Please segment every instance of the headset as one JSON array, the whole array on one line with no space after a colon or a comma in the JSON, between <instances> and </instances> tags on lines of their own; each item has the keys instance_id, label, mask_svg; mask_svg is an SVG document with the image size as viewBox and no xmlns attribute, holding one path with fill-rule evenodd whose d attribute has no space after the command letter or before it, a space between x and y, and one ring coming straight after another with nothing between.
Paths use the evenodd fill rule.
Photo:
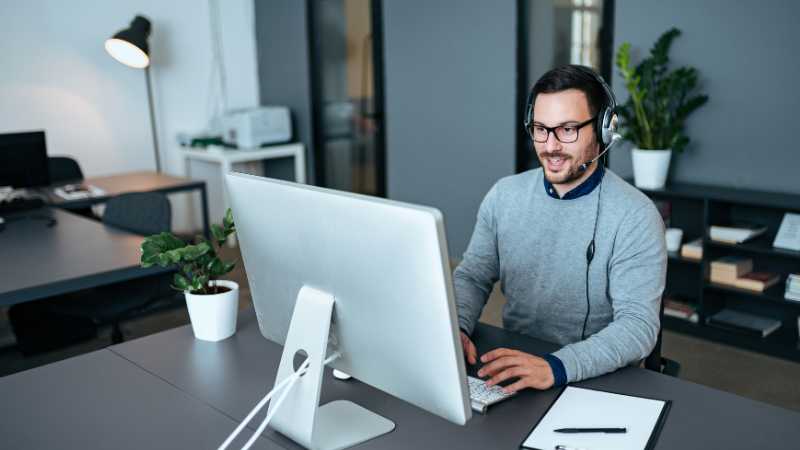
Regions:
<instances>
[{"instance_id":1,"label":"headset","mask_svg":"<svg viewBox=\"0 0 800 450\"><path fill-rule=\"evenodd\" d=\"M618 121L618 116L616 112L617 103L613 92L602 77L590 68L578 65L570 66L597 82L602 88L605 93L606 99L605 103L597 115L597 119L594 125L595 135L603 150L594 158L580 165L578 171L584 172L623 138L617 133ZM602 178L598 186L598 193L596 211L592 237L586 249L586 273L585 282L586 304L587 308L581 334L581 340L586 340L586 329L590 312L589 281L589 269L595 253L597 228L599 219L602 188ZM533 111L534 92L532 88L528 95L525 109L524 124L526 131L533 141L532 131L530 127L533 121L532 115Z\"/></svg>"}]
</instances>

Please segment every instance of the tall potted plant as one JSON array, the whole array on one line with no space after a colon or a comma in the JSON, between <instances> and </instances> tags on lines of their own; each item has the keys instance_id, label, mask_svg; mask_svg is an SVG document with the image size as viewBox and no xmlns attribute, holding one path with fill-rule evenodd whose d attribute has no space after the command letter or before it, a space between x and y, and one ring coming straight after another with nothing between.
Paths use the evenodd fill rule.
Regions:
<instances>
[{"instance_id":1,"label":"tall potted plant","mask_svg":"<svg viewBox=\"0 0 800 450\"><path fill-rule=\"evenodd\" d=\"M235 230L232 212L229 208L223 219L222 225L211 225L213 240L198 237L194 244L186 243L171 233L164 232L146 237L141 246L141 266L146 268L156 265L163 267L177 266L178 270L173 279L173 288L184 292L194 334L197 339L209 341L218 341L235 334L238 308L238 298L239 288L236 282L218 279L233 270L235 263L222 261L218 255L221 247Z\"/></svg>"},{"instance_id":2,"label":"tall potted plant","mask_svg":"<svg viewBox=\"0 0 800 450\"><path fill-rule=\"evenodd\" d=\"M632 66L630 52L631 44L626 42L619 47L616 57L616 65L624 79L625 85L630 95L627 101L617 109L623 121L622 126L623 136L635 145L632 154L635 183L637 187L649 189L662 189L665 185L672 151L681 153L690 141L683 128L688 115L707 102L709 96L695 93L699 74L695 68L686 66L668 71L669 51L673 40L682 33L674 27L660 36L650 51L650 55L642 60L636 67Z\"/></svg>"}]
</instances>

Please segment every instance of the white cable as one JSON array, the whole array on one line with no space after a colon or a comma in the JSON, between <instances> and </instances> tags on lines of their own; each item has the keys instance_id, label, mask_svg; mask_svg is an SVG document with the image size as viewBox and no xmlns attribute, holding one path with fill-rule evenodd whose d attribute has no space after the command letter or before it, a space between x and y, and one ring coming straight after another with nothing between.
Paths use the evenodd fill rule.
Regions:
<instances>
[{"instance_id":1,"label":"white cable","mask_svg":"<svg viewBox=\"0 0 800 450\"><path fill-rule=\"evenodd\" d=\"M252 445L265 429L273 416L276 413L284 399L293 386L299 379L302 374L299 373L306 370L302 368L295 372L296 378L291 383L283 392L276 402L272 409L267 416L262 422L248 442L242 448L242 450L249 450ZM340 357L340 353L336 352L323 361L323 367ZM306 366L310 359L306 359L304 366Z\"/></svg>"},{"instance_id":2,"label":"white cable","mask_svg":"<svg viewBox=\"0 0 800 450\"><path fill-rule=\"evenodd\" d=\"M277 412L282 402L297 382L301 376L305 374L310 364L310 358L307 358L297 370L283 380L277 385L263 398L259 402L226 440L218 448L218 450L225 450L252 419L275 394L283 390L273 406L272 410L262 422L254 434L241 450L248 450L262 433L271 420L273 415ZM338 352L335 352L323 361L323 367L337 359L342 355Z\"/></svg>"},{"instance_id":3,"label":"white cable","mask_svg":"<svg viewBox=\"0 0 800 450\"><path fill-rule=\"evenodd\" d=\"M273 396L289 384L291 384L284 392L288 392L294 380L298 379L303 374L310 364L310 360L306 358L306 361L294 372L283 380L270 391L251 411L234 431L218 448L218 450L225 450L230 444L253 418Z\"/></svg>"}]
</instances>

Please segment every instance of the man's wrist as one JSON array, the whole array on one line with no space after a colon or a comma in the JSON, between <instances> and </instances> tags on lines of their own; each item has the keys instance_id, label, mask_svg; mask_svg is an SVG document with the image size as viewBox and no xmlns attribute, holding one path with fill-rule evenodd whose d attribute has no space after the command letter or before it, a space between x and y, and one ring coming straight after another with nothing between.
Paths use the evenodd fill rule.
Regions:
<instances>
[{"instance_id":1,"label":"man's wrist","mask_svg":"<svg viewBox=\"0 0 800 450\"><path fill-rule=\"evenodd\" d=\"M554 380L554 386L564 386L567 382L566 370L562 361L557 357L549 353L542 356L549 365L553 374Z\"/></svg>"}]
</instances>

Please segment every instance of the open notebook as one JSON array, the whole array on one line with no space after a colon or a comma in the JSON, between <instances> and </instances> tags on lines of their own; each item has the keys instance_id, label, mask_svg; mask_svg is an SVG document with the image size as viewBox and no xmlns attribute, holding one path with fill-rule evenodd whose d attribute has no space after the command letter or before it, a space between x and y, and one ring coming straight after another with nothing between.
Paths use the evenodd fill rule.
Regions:
<instances>
[{"instance_id":1,"label":"open notebook","mask_svg":"<svg viewBox=\"0 0 800 450\"><path fill-rule=\"evenodd\" d=\"M552 450L558 445L574 448L585 448L593 450L641 450L653 448L670 406L669 401L644 398L570 386L567 386L521 445L524 449ZM626 432L617 434L593 433L567 434L553 431L562 428L626 428Z\"/></svg>"}]
</instances>

